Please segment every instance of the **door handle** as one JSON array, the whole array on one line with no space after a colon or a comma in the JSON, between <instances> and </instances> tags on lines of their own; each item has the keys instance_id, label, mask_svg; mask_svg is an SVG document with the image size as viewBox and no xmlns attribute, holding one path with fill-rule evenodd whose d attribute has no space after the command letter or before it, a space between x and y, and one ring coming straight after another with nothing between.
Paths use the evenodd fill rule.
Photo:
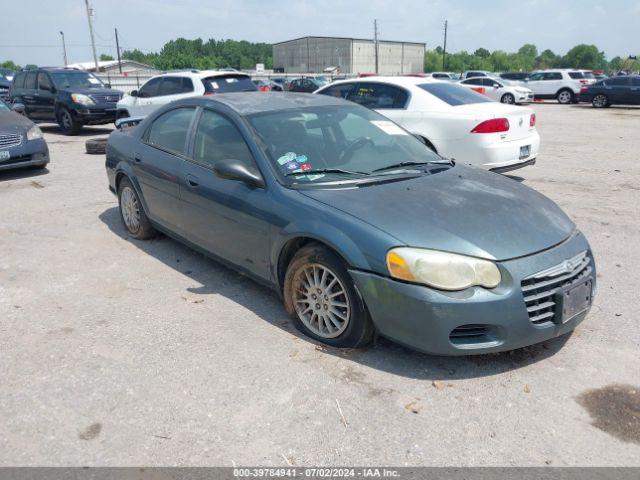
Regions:
<instances>
[{"instance_id":1,"label":"door handle","mask_svg":"<svg viewBox=\"0 0 640 480\"><path fill-rule=\"evenodd\" d=\"M186 182L189 187L196 188L199 186L199 182L197 177L194 176L189 174L189 175L186 176Z\"/></svg>"},{"instance_id":2,"label":"door handle","mask_svg":"<svg viewBox=\"0 0 640 480\"><path fill-rule=\"evenodd\" d=\"M136 163L140 163L142 159L141 155L138 153L134 153L134 160Z\"/></svg>"}]
</instances>

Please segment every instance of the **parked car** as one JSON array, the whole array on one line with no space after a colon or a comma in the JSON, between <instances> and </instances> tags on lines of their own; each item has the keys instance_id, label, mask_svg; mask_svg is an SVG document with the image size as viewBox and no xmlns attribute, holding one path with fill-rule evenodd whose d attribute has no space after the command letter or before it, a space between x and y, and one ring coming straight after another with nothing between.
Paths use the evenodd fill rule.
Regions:
<instances>
[{"instance_id":1,"label":"parked car","mask_svg":"<svg viewBox=\"0 0 640 480\"><path fill-rule=\"evenodd\" d=\"M396 77L372 77L364 79L355 79L333 83L315 93L344 98L376 110L421 138L435 151L443 157L452 158L461 163L476 165L499 172L517 169L535 163L539 148L540 138L535 127L536 118L532 108L500 104L483 95L457 84L426 78Z\"/></svg>"},{"instance_id":2,"label":"parked car","mask_svg":"<svg viewBox=\"0 0 640 480\"><path fill-rule=\"evenodd\" d=\"M11 70L3 68L0 68L0 101L9 101L9 91L12 80L15 72Z\"/></svg>"},{"instance_id":3,"label":"parked car","mask_svg":"<svg viewBox=\"0 0 640 480\"><path fill-rule=\"evenodd\" d=\"M57 122L65 135L76 135L84 125L99 125L114 122L116 114L116 104L122 96L122 92L112 89L91 73L71 68L43 68L18 71L13 79L10 91L11 102L25 104L25 116L36 122Z\"/></svg>"},{"instance_id":4,"label":"parked car","mask_svg":"<svg viewBox=\"0 0 640 480\"><path fill-rule=\"evenodd\" d=\"M579 70L583 75L583 80L581 81L582 85L589 85L595 83L597 80L592 70Z\"/></svg>"},{"instance_id":5,"label":"parked car","mask_svg":"<svg viewBox=\"0 0 640 480\"><path fill-rule=\"evenodd\" d=\"M222 93L254 91L258 89L248 74L225 70L211 70L205 71L193 70L181 72L174 72L155 76L150 79L138 90L134 90L117 103L117 118L136 117L143 117L149 114L159 107L176 100L196 96L210 95Z\"/></svg>"},{"instance_id":6,"label":"parked car","mask_svg":"<svg viewBox=\"0 0 640 480\"><path fill-rule=\"evenodd\" d=\"M487 71L465 71L462 75L461 80L468 79L468 78L485 77L494 76L495 74L491 72Z\"/></svg>"},{"instance_id":7,"label":"parked car","mask_svg":"<svg viewBox=\"0 0 640 480\"><path fill-rule=\"evenodd\" d=\"M597 108L609 107L614 104L623 105L640 105L640 76L617 76L600 81L594 84L582 87L580 94L580 101L590 103Z\"/></svg>"},{"instance_id":8,"label":"parked car","mask_svg":"<svg viewBox=\"0 0 640 480\"><path fill-rule=\"evenodd\" d=\"M588 82L581 71L569 69L537 70L531 74L527 85L534 93L535 98L540 99L555 99L562 104L568 104L578 102L581 87Z\"/></svg>"},{"instance_id":9,"label":"parked car","mask_svg":"<svg viewBox=\"0 0 640 480\"><path fill-rule=\"evenodd\" d=\"M121 217L128 235L140 240L149 239L158 229L278 291L297 328L309 337L335 347L358 347L367 344L376 332L415 349L437 354L458 355L502 351L533 344L570 332L587 316L597 284L594 260L586 238L555 203L534 190L508 178L442 159L407 131L373 111L332 96L266 93L188 98L160 108L135 127L110 134L106 162L109 187L118 197ZM469 95L466 88L438 82Z\"/></svg>"},{"instance_id":10,"label":"parked car","mask_svg":"<svg viewBox=\"0 0 640 480\"><path fill-rule=\"evenodd\" d=\"M311 93L325 85L327 83L316 79L312 77L302 77L304 78L293 79L289 84L287 90L291 92L307 93Z\"/></svg>"},{"instance_id":11,"label":"parked car","mask_svg":"<svg viewBox=\"0 0 640 480\"><path fill-rule=\"evenodd\" d=\"M512 81L525 82L529 80L530 74L529 72L503 72L498 75L499 77L503 79Z\"/></svg>"},{"instance_id":12,"label":"parked car","mask_svg":"<svg viewBox=\"0 0 640 480\"><path fill-rule=\"evenodd\" d=\"M433 72L430 74L431 78L442 80L455 81L459 76L459 74L457 74L450 72Z\"/></svg>"},{"instance_id":13,"label":"parked car","mask_svg":"<svg viewBox=\"0 0 640 480\"><path fill-rule=\"evenodd\" d=\"M490 77L478 77L460 81L459 84L483 93L490 98L499 102L509 104L520 104L533 102L534 97L533 92L529 89L518 84L511 83L509 80L497 79Z\"/></svg>"},{"instance_id":14,"label":"parked car","mask_svg":"<svg viewBox=\"0 0 640 480\"><path fill-rule=\"evenodd\" d=\"M47 144L39 127L32 121L21 114L25 107L21 104L14 104L12 109L4 102L0 100L0 171L11 169L28 167L43 168L49 163L49 153Z\"/></svg>"},{"instance_id":15,"label":"parked car","mask_svg":"<svg viewBox=\"0 0 640 480\"><path fill-rule=\"evenodd\" d=\"M254 79L253 82L255 84L259 91L283 91L283 87L279 84L270 80L258 79Z\"/></svg>"}]
</instances>

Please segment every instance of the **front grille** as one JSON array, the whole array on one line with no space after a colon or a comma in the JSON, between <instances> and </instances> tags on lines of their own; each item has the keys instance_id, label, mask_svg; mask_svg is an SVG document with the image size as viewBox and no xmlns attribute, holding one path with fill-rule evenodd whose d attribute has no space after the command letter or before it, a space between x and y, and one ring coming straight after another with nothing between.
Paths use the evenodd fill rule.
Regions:
<instances>
[{"instance_id":1,"label":"front grille","mask_svg":"<svg viewBox=\"0 0 640 480\"><path fill-rule=\"evenodd\" d=\"M18 146L22 143L22 136L17 134L0 134L0 149L5 149L13 147Z\"/></svg>"},{"instance_id":2,"label":"front grille","mask_svg":"<svg viewBox=\"0 0 640 480\"><path fill-rule=\"evenodd\" d=\"M90 96L93 101L97 104L112 103L117 103L120 99L119 95L113 95L95 94L91 94Z\"/></svg>"},{"instance_id":3,"label":"front grille","mask_svg":"<svg viewBox=\"0 0 640 480\"><path fill-rule=\"evenodd\" d=\"M521 285L525 303L530 321L536 325L541 325L554 322L557 316L563 313L556 310L555 294L574 285L578 284L590 276L593 270L591 256L585 251L566 261L530 276L521 281Z\"/></svg>"}]
</instances>

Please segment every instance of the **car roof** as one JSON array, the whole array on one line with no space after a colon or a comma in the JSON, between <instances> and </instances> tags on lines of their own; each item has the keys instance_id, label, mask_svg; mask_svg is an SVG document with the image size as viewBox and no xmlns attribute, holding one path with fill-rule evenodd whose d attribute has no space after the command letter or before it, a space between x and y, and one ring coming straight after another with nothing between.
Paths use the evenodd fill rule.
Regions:
<instances>
[{"instance_id":1,"label":"car roof","mask_svg":"<svg viewBox=\"0 0 640 480\"><path fill-rule=\"evenodd\" d=\"M335 81L322 89L338 84L351 83L362 83L371 82L386 83L401 86L410 86L428 83L448 83L429 77L396 76L368 76L370 77L357 78Z\"/></svg>"},{"instance_id":2,"label":"car roof","mask_svg":"<svg viewBox=\"0 0 640 480\"><path fill-rule=\"evenodd\" d=\"M337 97L305 93L259 92L235 92L233 93L226 93L203 97L196 97L182 101L182 103L194 104L204 106L216 103L222 104L232 109L241 115L248 115L266 112L309 107L340 105L353 105L352 103Z\"/></svg>"},{"instance_id":3,"label":"car roof","mask_svg":"<svg viewBox=\"0 0 640 480\"><path fill-rule=\"evenodd\" d=\"M235 75L239 75L243 76L250 77L248 74L241 72L237 71L225 70L182 70L178 71L168 72L156 75L152 78L171 76L175 76L194 77L202 79L210 77L221 76Z\"/></svg>"}]
</instances>

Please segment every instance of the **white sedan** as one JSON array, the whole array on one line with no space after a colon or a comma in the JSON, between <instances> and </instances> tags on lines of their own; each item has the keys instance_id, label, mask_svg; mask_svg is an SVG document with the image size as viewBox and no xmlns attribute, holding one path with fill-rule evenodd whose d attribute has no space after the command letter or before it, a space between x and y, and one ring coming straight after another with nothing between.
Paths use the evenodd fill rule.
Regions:
<instances>
[{"instance_id":1,"label":"white sedan","mask_svg":"<svg viewBox=\"0 0 640 480\"><path fill-rule=\"evenodd\" d=\"M534 94L532 90L504 79L497 79L490 77L477 77L458 82L466 87L483 94L496 101L508 104L516 104L529 103L534 100Z\"/></svg>"},{"instance_id":2,"label":"white sedan","mask_svg":"<svg viewBox=\"0 0 640 480\"><path fill-rule=\"evenodd\" d=\"M475 165L498 172L513 170L535 163L540 144L540 137L535 127L536 117L532 108L498 103L485 96L457 84L425 78L413 77L368 77L364 79L355 79L335 82L320 89L314 93L341 97L375 110L391 119L425 141L432 149L442 156L462 163Z\"/></svg>"}]
</instances>

